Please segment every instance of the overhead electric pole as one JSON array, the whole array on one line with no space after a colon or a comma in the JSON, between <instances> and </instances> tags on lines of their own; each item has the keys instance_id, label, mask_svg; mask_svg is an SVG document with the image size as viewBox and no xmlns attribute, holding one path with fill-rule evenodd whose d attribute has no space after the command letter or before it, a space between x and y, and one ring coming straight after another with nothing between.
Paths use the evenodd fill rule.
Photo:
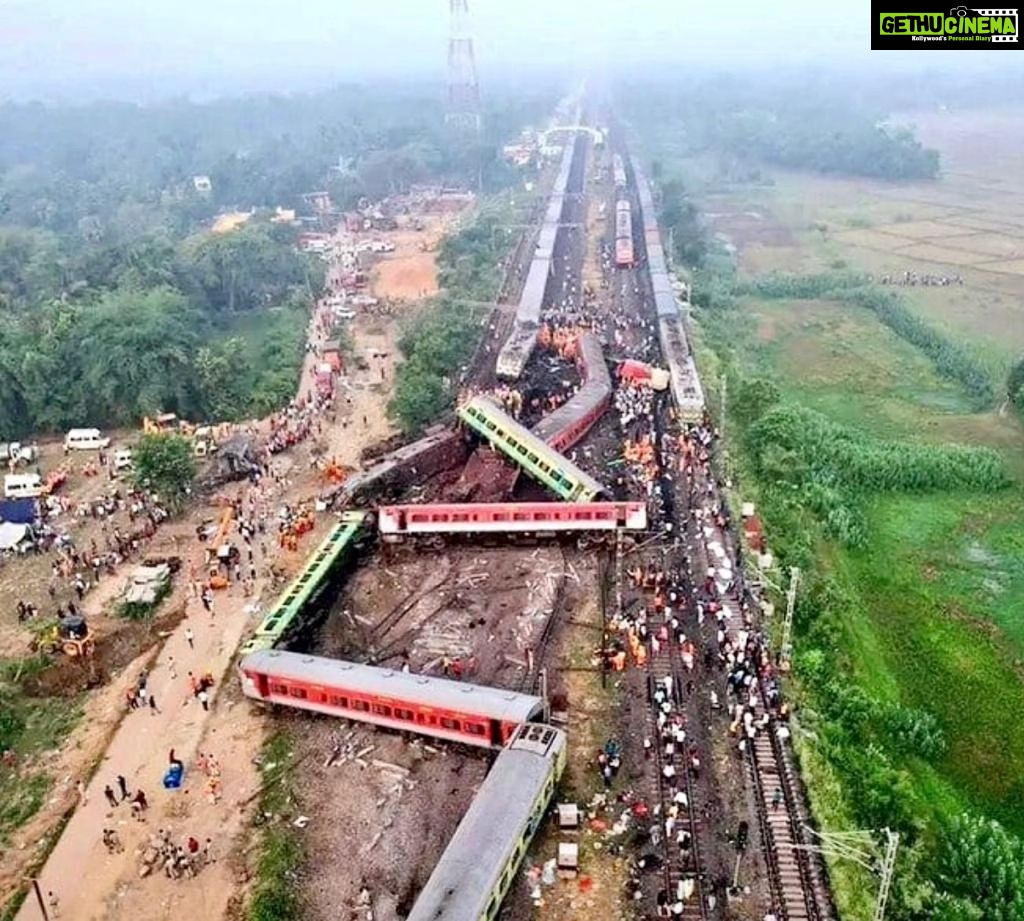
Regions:
<instances>
[{"instance_id":1,"label":"overhead electric pole","mask_svg":"<svg viewBox=\"0 0 1024 921\"><path fill-rule=\"evenodd\" d=\"M800 574L800 570L794 566L790 571L790 584L786 594L786 609L782 641L780 652L780 667L788 671L792 656L792 631L796 597Z\"/></svg>"},{"instance_id":2,"label":"overhead electric pole","mask_svg":"<svg viewBox=\"0 0 1024 921\"><path fill-rule=\"evenodd\" d=\"M481 129L480 96L469 18L468 0L450 0L450 32L448 58L448 97L445 122L452 127L479 135Z\"/></svg>"},{"instance_id":3,"label":"overhead electric pole","mask_svg":"<svg viewBox=\"0 0 1024 921\"><path fill-rule=\"evenodd\" d=\"M879 878L879 884L872 921L884 921L886 907L894 875L896 856L901 835L887 827L878 832L859 830L847 832L835 832L819 831L805 824L804 829L817 843L794 846L798 849L854 862ZM885 836L884 854L880 854L877 839L878 833Z\"/></svg>"}]
</instances>

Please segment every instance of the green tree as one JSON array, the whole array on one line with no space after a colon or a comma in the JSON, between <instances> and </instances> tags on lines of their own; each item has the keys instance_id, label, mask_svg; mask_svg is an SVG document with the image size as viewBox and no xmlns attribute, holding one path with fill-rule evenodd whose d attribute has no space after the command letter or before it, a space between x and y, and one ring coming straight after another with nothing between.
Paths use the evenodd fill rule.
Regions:
<instances>
[{"instance_id":1,"label":"green tree","mask_svg":"<svg viewBox=\"0 0 1024 921\"><path fill-rule=\"evenodd\" d=\"M422 362L415 360L404 362L396 382L395 392L388 406L389 413L398 420L405 432L416 432L433 422L446 406L449 395L441 377L424 367Z\"/></svg>"},{"instance_id":2,"label":"green tree","mask_svg":"<svg viewBox=\"0 0 1024 921\"><path fill-rule=\"evenodd\" d=\"M777 385L768 379L760 378L742 380L731 403L731 412L743 425L748 425L763 416L765 412L780 402L781 394Z\"/></svg>"},{"instance_id":3,"label":"green tree","mask_svg":"<svg viewBox=\"0 0 1024 921\"><path fill-rule=\"evenodd\" d=\"M1012 366L1007 378L1007 393L1008 397L1018 411L1024 414L1024 356Z\"/></svg>"},{"instance_id":4,"label":"green tree","mask_svg":"<svg viewBox=\"0 0 1024 921\"><path fill-rule=\"evenodd\" d=\"M134 452L135 483L138 488L153 492L172 509L178 512L191 491L191 485L197 472L190 442L186 438L172 434L150 434L144 436Z\"/></svg>"},{"instance_id":5,"label":"green tree","mask_svg":"<svg viewBox=\"0 0 1024 921\"><path fill-rule=\"evenodd\" d=\"M944 831L938 859L938 875L941 885L952 899L977 906L984 921L1018 921L1024 917L1024 842L1007 832L999 823L964 814L952 822Z\"/></svg>"},{"instance_id":6,"label":"green tree","mask_svg":"<svg viewBox=\"0 0 1024 921\"><path fill-rule=\"evenodd\" d=\"M195 406L192 361L198 348L203 321L201 314L176 289L155 288L143 291L120 289L104 295L94 307L83 310L73 337L83 361L81 381L87 395L88 414L83 418L109 420L124 424L136 423L140 416L163 411L174 411L187 417Z\"/></svg>"}]
</instances>

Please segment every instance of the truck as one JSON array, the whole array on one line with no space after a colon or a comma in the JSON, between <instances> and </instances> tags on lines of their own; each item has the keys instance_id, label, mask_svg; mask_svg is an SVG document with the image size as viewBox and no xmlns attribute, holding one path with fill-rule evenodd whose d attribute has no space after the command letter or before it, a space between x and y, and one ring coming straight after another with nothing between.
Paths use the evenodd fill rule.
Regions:
<instances>
[{"instance_id":1,"label":"truck","mask_svg":"<svg viewBox=\"0 0 1024 921\"><path fill-rule=\"evenodd\" d=\"M153 417L144 417L142 425L144 434L179 434L185 436L190 435L194 426L185 420L181 419L174 413L159 413Z\"/></svg>"},{"instance_id":2,"label":"truck","mask_svg":"<svg viewBox=\"0 0 1024 921\"><path fill-rule=\"evenodd\" d=\"M340 345L339 340L329 340L324 343L322 354L324 361L330 365L332 371L336 374L341 374L344 370L344 362Z\"/></svg>"},{"instance_id":3,"label":"truck","mask_svg":"<svg viewBox=\"0 0 1024 921\"><path fill-rule=\"evenodd\" d=\"M317 392L322 396L329 397L334 393L334 370L329 362L324 361L317 364L315 371L315 379Z\"/></svg>"}]
</instances>

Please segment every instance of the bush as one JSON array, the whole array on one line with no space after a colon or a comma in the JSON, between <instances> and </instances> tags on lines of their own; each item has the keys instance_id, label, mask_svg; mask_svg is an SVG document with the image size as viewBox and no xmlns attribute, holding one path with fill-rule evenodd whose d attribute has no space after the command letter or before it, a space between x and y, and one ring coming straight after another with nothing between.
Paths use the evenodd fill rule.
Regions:
<instances>
[{"instance_id":1,"label":"bush","mask_svg":"<svg viewBox=\"0 0 1024 921\"><path fill-rule=\"evenodd\" d=\"M870 492L927 492L967 488L991 491L1004 487L1008 482L999 454L988 448L971 448L957 445L933 446L879 441L828 420L825 416L800 406L785 405L770 409L748 429L747 441L758 473L767 474L772 471L764 463L772 458L771 452L785 451L798 463L794 466L787 465L790 477L852 491L858 495Z\"/></svg>"},{"instance_id":2,"label":"bush","mask_svg":"<svg viewBox=\"0 0 1024 921\"><path fill-rule=\"evenodd\" d=\"M190 491L196 472L195 460L190 442L184 437L171 434L148 434L143 437L134 453L134 479L137 487L154 493L172 509L179 509Z\"/></svg>"}]
</instances>

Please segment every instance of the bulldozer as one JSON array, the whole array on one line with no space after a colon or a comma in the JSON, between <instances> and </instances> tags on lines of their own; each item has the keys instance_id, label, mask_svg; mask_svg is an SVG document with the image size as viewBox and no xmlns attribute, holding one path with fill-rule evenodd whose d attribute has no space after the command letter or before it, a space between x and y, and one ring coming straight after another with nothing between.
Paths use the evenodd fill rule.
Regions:
<instances>
[{"instance_id":1,"label":"bulldozer","mask_svg":"<svg viewBox=\"0 0 1024 921\"><path fill-rule=\"evenodd\" d=\"M195 428L191 423L178 418L175 413L161 413L151 417L143 417L142 429L144 434L178 434L190 437Z\"/></svg>"},{"instance_id":2,"label":"bulldozer","mask_svg":"<svg viewBox=\"0 0 1024 921\"><path fill-rule=\"evenodd\" d=\"M85 658L91 656L95 649L94 635L85 618L79 615L67 615L39 636L36 644L38 650L51 653L62 653L71 658Z\"/></svg>"}]
</instances>

